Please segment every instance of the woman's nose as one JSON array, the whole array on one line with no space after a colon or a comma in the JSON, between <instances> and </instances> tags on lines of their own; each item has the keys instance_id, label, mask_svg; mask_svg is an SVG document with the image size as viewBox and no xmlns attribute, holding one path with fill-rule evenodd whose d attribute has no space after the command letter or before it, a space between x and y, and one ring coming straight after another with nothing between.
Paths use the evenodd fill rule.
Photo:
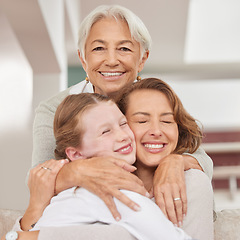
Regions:
<instances>
[{"instance_id":1,"label":"woman's nose","mask_svg":"<svg viewBox=\"0 0 240 240\"><path fill-rule=\"evenodd\" d=\"M151 128L149 130L150 135L157 136L161 136L162 134L162 127L160 122L159 121L155 121L157 122L153 122L151 125Z\"/></svg>"},{"instance_id":2,"label":"woman's nose","mask_svg":"<svg viewBox=\"0 0 240 240\"><path fill-rule=\"evenodd\" d=\"M116 49L109 49L107 53L105 61L107 66L113 67L119 64L118 55L116 51L114 50Z\"/></svg>"}]
</instances>

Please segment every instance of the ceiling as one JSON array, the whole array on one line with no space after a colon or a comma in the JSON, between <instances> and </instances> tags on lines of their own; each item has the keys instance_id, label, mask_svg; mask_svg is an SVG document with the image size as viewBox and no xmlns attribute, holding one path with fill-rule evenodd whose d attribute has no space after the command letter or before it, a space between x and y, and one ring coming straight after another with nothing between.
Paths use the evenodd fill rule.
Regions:
<instances>
[{"instance_id":1,"label":"ceiling","mask_svg":"<svg viewBox=\"0 0 240 240\"><path fill-rule=\"evenodd\" d=\"M225 78L240 78L240 16L239 12L240 6L240 0L203 0L199 1L195 0L150 0L146 1L140 0L65 0L65 47L67 51L67 60L69 66L81 66L77 56L77 30L82 19L93 9L97 6L103 4L118 4L127 7L140 17L147 27L152 37L153 43L149 59L143 70L148 73L165 73L193 79L198 78L218 79ZM23 48L27 58L34 58L32 62L34 71L41 72L41 68L58 68L54 64L56 61L53 50L49 49L42 49L41 46L49 44L51 40L46 28L43 28L44 14L40 14L38 3L44 2L44 0L33 1L23 0L1 0L0 4L0 8L7 16L14 29L18 39ZM44 55L43 60L47 54L50 61L42 61L40 65L36 56ZM48 1L49 7L57 1L52 0ZM29 19L33 19L34 24L30 24Z\"/></svg>"}]
</instances>

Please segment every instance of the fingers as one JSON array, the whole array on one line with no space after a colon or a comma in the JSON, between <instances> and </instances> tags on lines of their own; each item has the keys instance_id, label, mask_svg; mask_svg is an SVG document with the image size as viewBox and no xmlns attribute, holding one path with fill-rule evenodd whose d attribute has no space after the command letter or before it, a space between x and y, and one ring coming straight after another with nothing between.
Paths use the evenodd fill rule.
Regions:
<instances>
[{"instance_id":1,"label":"fingers","mask_svg":"<svg viewBox=\"0 0 240 240\"><path fill-rule=\"evenodd\" d=\"M158 205L166 216L176 225L181 226L183 221L183 218L187 211L187 201L185 181L184 170L184 160L182 155L171 154L163 160L159 165L156 171L155 171L153 184L155 200Z\"/></svg>"},{"instance_id":2,"label":"fingers","mask_svg":"<svg viewBox=\"0 0 240 240\"><path fill-rule=\"evenodd\" d=\"M118 221L121 219L121 216L117 209L114 201L112 196L108 195L105 195L104 199L103 197L103 200L110 211L115 220Z\"/></svg>"},{"instance_id":3,"label":"fingers","mask_svg":"<svg viewBox=\"0 0 240 240\"><path fill-rule=\"evenodd\" d=\"M114 159L114 163L118 166L129 172L132 172L136 171L137 168L135 166L131 165L125 161L124 160L120 160Z\"/></svg>"},{"instance_id":4,"label":"fingers","mask_svg":"<svg viewBox=\"0 0 240 240\"><path fill-rule=\"evenodd\" d=\"M178 223L174 223L176 224L180 227L182 226L183 218L183 213L182 209L183 211L182 201L180 197L177 197L172 199L175 210L173 214L174 214L173 219Z\"/></svg>"},{"instance_id":5,"label":"fingers","mask_svg":"<svg viewBox=\"0 0 240 240\"><path fill-rule=\"evenodd\" d=\"M69 161L65 160L61 160L57 161L52 159L38 165L32 169L30 171L28 182L28 186L30 190L30 192L37 191L39 192L41 188L46 188L44 187L51 188L49 187L54 188L55 184L56 177L59 171L63 166L65 164Z\"/></svg>"},{"instance_id":6,"label":"fingers","mask_svg":"<svg viewBox=\"0 0 240 240\"><path fill-rule=\"evenodd\" d=\"M50 159L52 160L45 161L45 162L40 164L33 169L33 173L39 173L38 177L39 176L43 176L45 175L49 176L56 177L56 176L61 168L67 163L68 163L68 160L66 159L58 160Z\"/></svg>"},{"instance_id":7,"label":"fingers","mask_svg":"<svg viewBox=\"0 0 240 240\"><path fill-rule=\"evenodd\" d=\"M155 189L155 190L154 194L156 203L171 222L177 226L181 227L185 214L186 216L187 208L187 201L186 190L183 186L181 189L178 185L174 184L166 186L161 186L161 189Z\"/></svg>"},{"instance_id":8,"label":"fingers","mask_svg":"<svg viewBox=\"0 0 240 240\"><path fill-rule=\"evenodd\" d=\"M122 161L119 161L119 164L116 164L117 160L106 158L100 161L96 158L92 162L92 166L88 166L88 176L84 171L85 176L82 182L81 181L81 186L85 188L101 198L105 203L111 212L113 216L118 221L121 217L115 205L113 198L117 199L127 206L133 210L137 211L141 207L134 202L121 192L119 189L123 189L136 192L140 194L145 196L149 196L149 195L142 182L138 177L128 171L125 170L125 166ZM89 164L91 160L84 163Z\"/></svg>"},{"instance_id":9,"label":"fingers","mask_svg":"<svg viewBox=\"0 0 240 240\"><path fill-rule=\"evenodd\" d=\"M156 203L162 211L167 218L168 218L167 212L166 210L164 197L162 193L161 192L157 192L157 190L154 196L155 196L155 201Z\"/></svg>"},{"instance_id":10,"label":"fingers","mask_svg":"<svg viewBox=\"0 0 240 240\"><path fill-rule=\"evenodd\" d=\"M172 194L171 192L166 192L163 194L164 202L165 206L168 219L175 225L177 226L178 225L178 221L175 209L175 207Z\"/></svg>"},{"instance_id":11,"label":"fingers","mask_svg":"<svg viewBox=\"0 0 240 240\"><path fill-rule=\"evenodd\" d=\"M182 191L181 192L181 196L182 206L183 220L185 216L186 216L187 212L187 197L186 192L186 188L185 185Z\"/></svg>"},{"instance_id":12,"label":"fingers","mask_svg":"<svg viewBox=\"0 0 240 240\"><path fill-rule=\"evenodd\" d=\"M67 159L57 160L52 159L47 161L46 161L43 163L38 165L41 169L50 171L55 174L57 174L59 171L63 166L63 165L67 163L68 161Z\"/></svg>"},{"instance_id":13,"label":"fingers","mask_svg":"<svg viewBox=\"0 0 240 240\"><path fill-rule=\"evenodd\" d=\"M136 203L133 201L123 193L121 191L117 190L116 189L113 193L113 196L124 204L130 208L135 211L139 211L141 207Z\"/></svg>"},{"instance_id":14,"label":"fingers","mask_svg":"<svg viewBox=\"0 0 240 240\"><path fill-rule=\"evenodd\" d=\"M141 209L140 206L129 198L123 193L119 190L117 190L112 188L110 189L106 189L106 192L100 191L96 193L105 203L106 205L109 209L112 215L115 219L117 221L121 220L121 216L116 207L114 200L114 198L118 199L120 201L128 207L132 209L134 211L138 211Z\"/></svg>"}]
</instances>

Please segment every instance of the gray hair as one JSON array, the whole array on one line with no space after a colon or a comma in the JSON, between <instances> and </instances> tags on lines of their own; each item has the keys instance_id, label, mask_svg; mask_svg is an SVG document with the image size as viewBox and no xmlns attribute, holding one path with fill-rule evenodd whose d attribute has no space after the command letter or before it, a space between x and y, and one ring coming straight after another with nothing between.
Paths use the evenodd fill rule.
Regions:
<instances>
[{"instance_id":1,"label":"gray hair","mask_svg":"<svg viewBox=\"0 0 240 240\"><path fill-rule=\"evenodd\" d=\"M79 37L78 44L79 50L82 58L85 60L85 48L86 40L93 24L102 19L109 17L114 17L117 21L117 19L121 19L125 20L128 25L131 35L136 41L140 43L142 55L144 53L142 50L146 51L150 50L152 40L150 35L146 27L140 18L133 13L133 12L128 9L118 5L101 5L88 14L82 22L79 30L78 37Z\"/></svg>"}]
</instances>

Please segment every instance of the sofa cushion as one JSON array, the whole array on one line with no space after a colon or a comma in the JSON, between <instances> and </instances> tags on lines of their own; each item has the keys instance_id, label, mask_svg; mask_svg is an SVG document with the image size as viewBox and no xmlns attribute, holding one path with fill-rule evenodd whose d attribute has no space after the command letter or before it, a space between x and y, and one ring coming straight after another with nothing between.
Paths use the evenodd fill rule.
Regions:
<instances>
[{"instance_id":1,"label":"sofa cushion","mask_svg":"<svg viewBox=\"0 0 240 240\"><path fill-rule=\"evenodd\" d=\"M216 220L214 223L215 240L233 240L240 239L240 209L236 209L232 210L230 209L226 209L228 210L223 210L216 213Z\"/></svg>"}]
</instances>

